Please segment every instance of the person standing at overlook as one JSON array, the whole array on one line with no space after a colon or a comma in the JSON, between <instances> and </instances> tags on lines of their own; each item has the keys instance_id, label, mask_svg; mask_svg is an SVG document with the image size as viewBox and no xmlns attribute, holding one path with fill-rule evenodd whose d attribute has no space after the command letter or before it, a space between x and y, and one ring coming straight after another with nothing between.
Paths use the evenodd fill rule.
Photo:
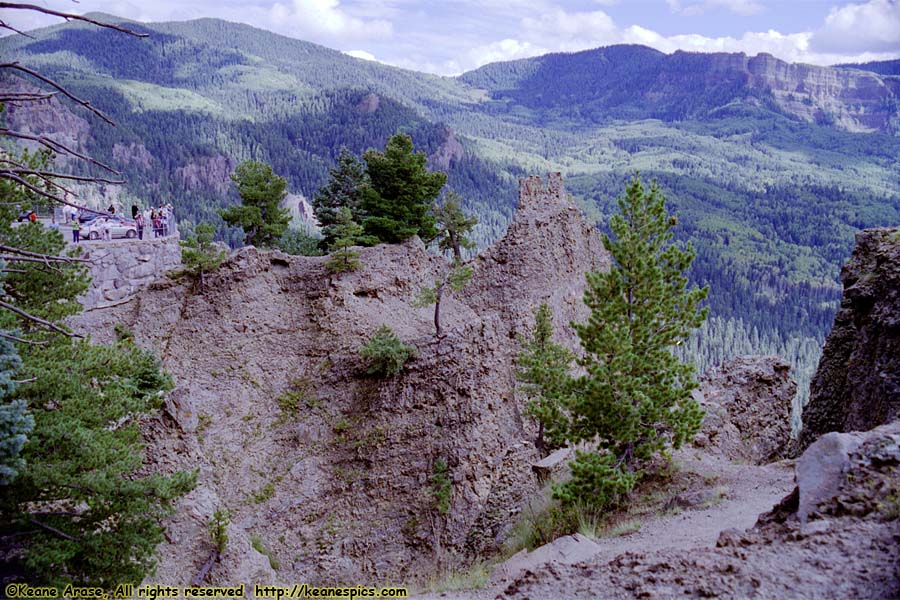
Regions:
<instances>
[{"instance_id":1,"label":"person standing at overlook","mask_svg":"<svg viewBox=\"0 0 900 600\"><path fill-rule=\"evenodd\" d=\"M143 234L145 223L143 213L139 211L137 211L134 219L136 223L137 229L138 239L141 240L143 239Z\"/></svg>"}]
</instances>

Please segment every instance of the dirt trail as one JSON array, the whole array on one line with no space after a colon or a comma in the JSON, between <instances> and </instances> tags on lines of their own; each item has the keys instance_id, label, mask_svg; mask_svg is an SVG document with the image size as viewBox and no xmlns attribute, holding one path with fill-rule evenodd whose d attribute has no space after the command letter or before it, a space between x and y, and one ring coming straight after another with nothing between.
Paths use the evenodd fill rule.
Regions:
<instances>
[{"instance_id":1,"label":"dirt trail","mask_svg":"<svg viewBox=\"0 0 900 600\"><path fill-rule=\"evenodd\" d=\"M595 564L608 562L627 552L648 552L714 547L720 531L731 528L743 530L752 527L760 514L769 510L794 488L793 462L785 461L763 466L735 464L725 459L713 457L692 450L680 454L682 470L695 472L709 482L707 489L722 491L722 496L700 507L685 509L677 514L670 513L642 522L640 530L630 534L594 540L600 548L590 561ZM501 596L507 584L499 582L481 589L434 593L414 597L424 599L488 600Z\"/></svg>"},{"instance_id":2,"label":"dirt trail","mask_svg":"<svg viewBox=\"0 0 900 600\"><path fill-rule=\"evenodd\" d=\"M610 560L626 552L650 552L666 549L686 549L714 546L720 532L729 528L746 529L754 525L759 514L769 510L794 488L793 465L784 463L761 466L732 464L728 460L693 456L684 461L683 468L707 477L718 478L710 487L721 489L725 496L719 502L711 501L709 507L688 509L676 514L668 514L643 523L640 530L632 534L618 537L595 540L601 547L596 559Z\"/></svg>"}]
</instances>

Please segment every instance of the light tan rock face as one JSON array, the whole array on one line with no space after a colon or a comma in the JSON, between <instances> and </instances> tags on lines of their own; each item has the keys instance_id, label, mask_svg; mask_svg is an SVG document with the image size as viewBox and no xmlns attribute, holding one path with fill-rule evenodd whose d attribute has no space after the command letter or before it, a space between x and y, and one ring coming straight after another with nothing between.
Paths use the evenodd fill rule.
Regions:
<instances>
[{"instance_id":1,"label":"light tan rock face","mask_svg":"<svg viewBox=\"0 0 900 600\"><path fill-rule=\"evenodd\" d=\"M770 91L775 102L780 109L805 121L833 125L841 129L854 132L894 131L900 126L900 116L895 108L900 93L900 79L860 70L788 63L766 53L750 57L742 53L728 54L710 54L710 77L741 77L751 88Z\"/></svg>"},{"instance_id":2,"label":"light tan rock face","mask_svg":"<svg viewBox=\"0 0 900 600\"><path fill-rule=\"evenodd\" d=\"M848 69L839 69L800 64L787 63L767 54L760 54L747 60L746 68L751 75L753 83L767 86L773 93L777 102L782 109L807 121L823 123L832 122L837 126L848 131L861 132L885 131L897 125L897 115L888 108L897 99L900 86L896 82L873 73Z\"/></svg>"},{"instance_id":3,"label":"light tan rock face","mask_svg":"<svg viewBox=\"0 0 900 600\"><path fill-rule=\"evenodd\" d=\"M536 177L523 184L521 206L504 239L473 263L474 279L462 295L446 297L442 305L444 338L435 340L431 309L410 307L417 293L449 268L444 259L428 254L419 240L361 250L362 270L334 276L325 269L326 258L294 257L247 247L233 255L200 292L188 281L161 280L127 303L83 315L80 327L91 330L96 340L110 339L116 322L128 324L139 343L158 352L178 387L163 416L146 424L151 469L200 469L198 487L181 504L169 527L169 542L160 548L159 581L187 583L210 553L206 523L217 506L230 509L234 544L224 561L214 567L208 581L236 583L247 572L260 570L258 551L244 551L253 537L277 562L270 581L348 582L408 580L432 571L438 557L445 565L495 546L503 536L537 482L530 465L539 458L533 444L534 427L522 414L524 399L516 395L513 359L518 350L515 337L531 324L533 310L544 300L553 306L559 324L582 318L581 296L587 270L606 268L609 260L597 234L568 202L559 175L552 175L546 189ZM398 376L384 382L367 376L357 350L382 323L390 326L405 343L417 346L418 352ZM442 515L433 496L435 463L445 460L452 485L449 510ZM574 346L574 341L560 333L561 341Z\"/></svg>"}]
</instances>

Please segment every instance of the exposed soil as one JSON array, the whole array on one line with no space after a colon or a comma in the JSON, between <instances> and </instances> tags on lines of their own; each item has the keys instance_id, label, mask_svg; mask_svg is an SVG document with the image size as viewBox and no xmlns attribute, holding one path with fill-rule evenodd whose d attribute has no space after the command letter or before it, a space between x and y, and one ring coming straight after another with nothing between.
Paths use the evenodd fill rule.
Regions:
<instances>
[{"instance_id":1,"label":"exposed soil","mask_svg":"<svg viewBox=\"0 0 900 600\"><path fill-rule=\"evenodd\" d=\"M727 528L747 529L755 523L759 514L769 510L794 488L792 464L787 461L764 466L738 465L722 459L698 456L695 450L683 458L682 468L700 475L707 480L706 485L697 486L681 494L702 496L708 494L709 500L701 500L699 506L687 508L676 514L665 514L641 524L641 529L629 535L595 540L602 548L593 560L597 562L610 560L627 552L652 552L660 550L682 550L714 546L721 531Z\"/></svg>"}]
</instances>

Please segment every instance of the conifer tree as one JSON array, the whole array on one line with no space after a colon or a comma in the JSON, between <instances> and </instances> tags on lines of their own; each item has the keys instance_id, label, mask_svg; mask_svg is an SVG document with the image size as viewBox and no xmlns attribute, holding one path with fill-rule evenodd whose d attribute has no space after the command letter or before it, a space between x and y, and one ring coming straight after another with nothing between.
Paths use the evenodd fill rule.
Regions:
<instances>
[{"instance_id":1,"label":"conifer tree","mask_svg":"<svg viewBox=\"0 0 900 600\"><path fill-rule=\"evenodd\" d=\"M7 339L0 338L0 486L11 484L26 463L20 454L27 440L27 436L34 427L34 420L27 410L27 404L22 400L10 400L16 389L15 374L22 366L21 360L12 342Z\"/></svg>"},{"instance_id":2,"label":"conifer tree","mask_svg":"<svg viewBox=\"0 0 900 600\"><path fill-rule=\"evenodd\" d=\"M603 241L613 260L610 271L590 273L584 300L592 312L586 323L574 325L585 354L579 361L586 373L573 381L569 438L572 442L597 443L597 451L577 454L572 466L572 480L556 490L557 497L567 503L584 502L601 506L628 493L641 474L641 467L652 458L691 439L699 429L703 412L690 394L697 386L693 365L680 362L673 353L674 346L682 343L706 319L707 309L700 307L709 289L689 288L685 273L695 256L692 248L681 249L670 242L676 218L667 214L664 197L654 182L648 193L636 175L618 201L620 213L612 217L609 226L616 239L604 235Z\"/></svg>"},{"instance_id":3,"label":"conifer tree","mask_svg":"<svg viewBox=\"0 0 900 600\"><path fill-rule=\"evenodd\" d=\"M359 259L360 253L349 249L353 246L359 245L361 240L367 239L363 232L362 226L355 222L348 207L341 207L338 211L334 228L335 241L330 245L331 257L326 263L326 267L333 272L347 272L359 269L361 265Z\"/></svg>"},{"instance_id":4,"label":"conifer tree","mask_svg":"<svg viewBox=\"0 0 900 600\"><path fill-rule=\"evenodd\" d=\"M446 195L443 202L435 206L432 211L437 225L437 236L439 248L444 251L452 250L455 263L462 261L461 249L471 249L475 247L475 243L467 237L478 221L477 217L467 215L462 211L461 204L462 198L455 192L451 190Z\"/></svg>"},{"instance_id":5,"label":"conifer tree","mask_svg":"<svg viewBox=\"0 0 900 600\"><path fill-rule=\"evenodd\" d=\"M403 343L389 326L381 325L375 332L366 344L359 349L359 353L367 362L366 373L383 378L392 377L400 372L407 361L416 356L416 348Z\"/></svg>"},{"instance_id":6,"label":"conifer tree","mask_svg":"<svg viewBox=\"0 0 900 600\"><path fill-rule=\"evenodd\" d=\"M459 293L471 279L473 272L471 267L462 263L454 263L450 270L440 279L435 282L434 286L422 289L413 303L414 307L422 307L434 305L434 314L435 336L439 338L442 336L441 319L441 302L447 290Z\"/></svg>"},{"instance_id":7,"label":"conifer tree","mask_svg":"<svg viewBox=\"0 0 900 600\"><path fill-rule=\"evenodd\" d=\"M15 341L20 364L6 346L0 353L0 393L17 399L0 407L0 547L13 551L0 554L0 570L8 572L7 560L16 559L15 572L23 571L29 582L61 586L70 583L110 588L117 583L141 581L152 567L157 546L162 539L161 519L171 512L173 500L191 489L195 475L181 472L169 476L147 473L139 424L144 413L160 407L162 394L171 385L155 357L130 343L102 346L75 340L60 321L82 309L75 298L86 290L90 280L77 248L68 251L61 233L32 222L11 226L18 214L14 205L29 196L26 190L6 180L0 180L0 190L9 203L0 203L0 245L16 250L5 257L9 267L1 271L0 302L13 308L0 311L0 341Z\"/></svg>"},{"instance_id":8,"label":"conifer tree","mask_svg":"<svg viewBox=\"0 0 900 600\"><path fill-rule=\"evenodd\" d=\"M289 211L280 207L281 201L285 198L287 182L284 178L277 176L269 165L254 161L245 161L239 165L230 176L237 186L242 203L220 211L223 220L230 225L242 227L245 234L245 244L265 248L275 247L287 228L291 218Z\"/></svg>"},{"instance_id":9,"label":"conifer tree","mask_svg":"<svg viewBox=\"0 0 900 600\"><path fill-rule=\"evenodd\" d=\"M406 134L396 134L389 139L383 152L372 150L365 153L364 157L372 187L366 191L363 203L364 217L362 221L366 234L373 236L382 242L399 243L417 234L426 244L434 239L437 233L431 207L447 180L446 174L439 172L431 173L426 168L427 156L422 152L414 152L412 139Z\"/></svg>"},{"instance_id":10,"label":"conifer tree","mask_svg":"<svg viewBox=\"0 0 900 600\"><path fill-rule=\"evenodd\" d=\"M527 412L538 421L539 429L536 445L542 456L547 456L552 450L565 446L568 430L568 415L567 410L568 398L567 383L569 379L569 371L575 355L567 349L553 342L552 310L545 302L535 312L535 323L528 337L519 339L523 348L517 359L517 378L523 385L524 391L530 397Z\"/></svg>"},{"instance_id":11,"label":"conifer tree","mask_svg":"<svg viewBox=\"0 0 900 600\"><path fill-rule=\"evenodd\" d=\"M205 286L205 277L206 273L213 271L221 265L226 255L225 251L216 247L213 243L215 228L211 223L200 223L194 229L194 234L181 241L182 251L182 260L187 270L198 277L201 291Z\"/></svg>"},{"instance_id":12,"label":"conifer tree","mask_svg":"<svg viewBox=\"0 0 900 600\"><path fill-rule=\"evenodd\" d=\"M338 214L341 206L349 209L354 220L360 222L364 216L362 205L365 194L371 185L366 165L346 148L342 146L336 166L329 169L329 181L314 194L312 202L315 216L319 223L323 237L322 248L328 248L337 238L335 229L339 224Z\"/></svg>"}]
</instances>

